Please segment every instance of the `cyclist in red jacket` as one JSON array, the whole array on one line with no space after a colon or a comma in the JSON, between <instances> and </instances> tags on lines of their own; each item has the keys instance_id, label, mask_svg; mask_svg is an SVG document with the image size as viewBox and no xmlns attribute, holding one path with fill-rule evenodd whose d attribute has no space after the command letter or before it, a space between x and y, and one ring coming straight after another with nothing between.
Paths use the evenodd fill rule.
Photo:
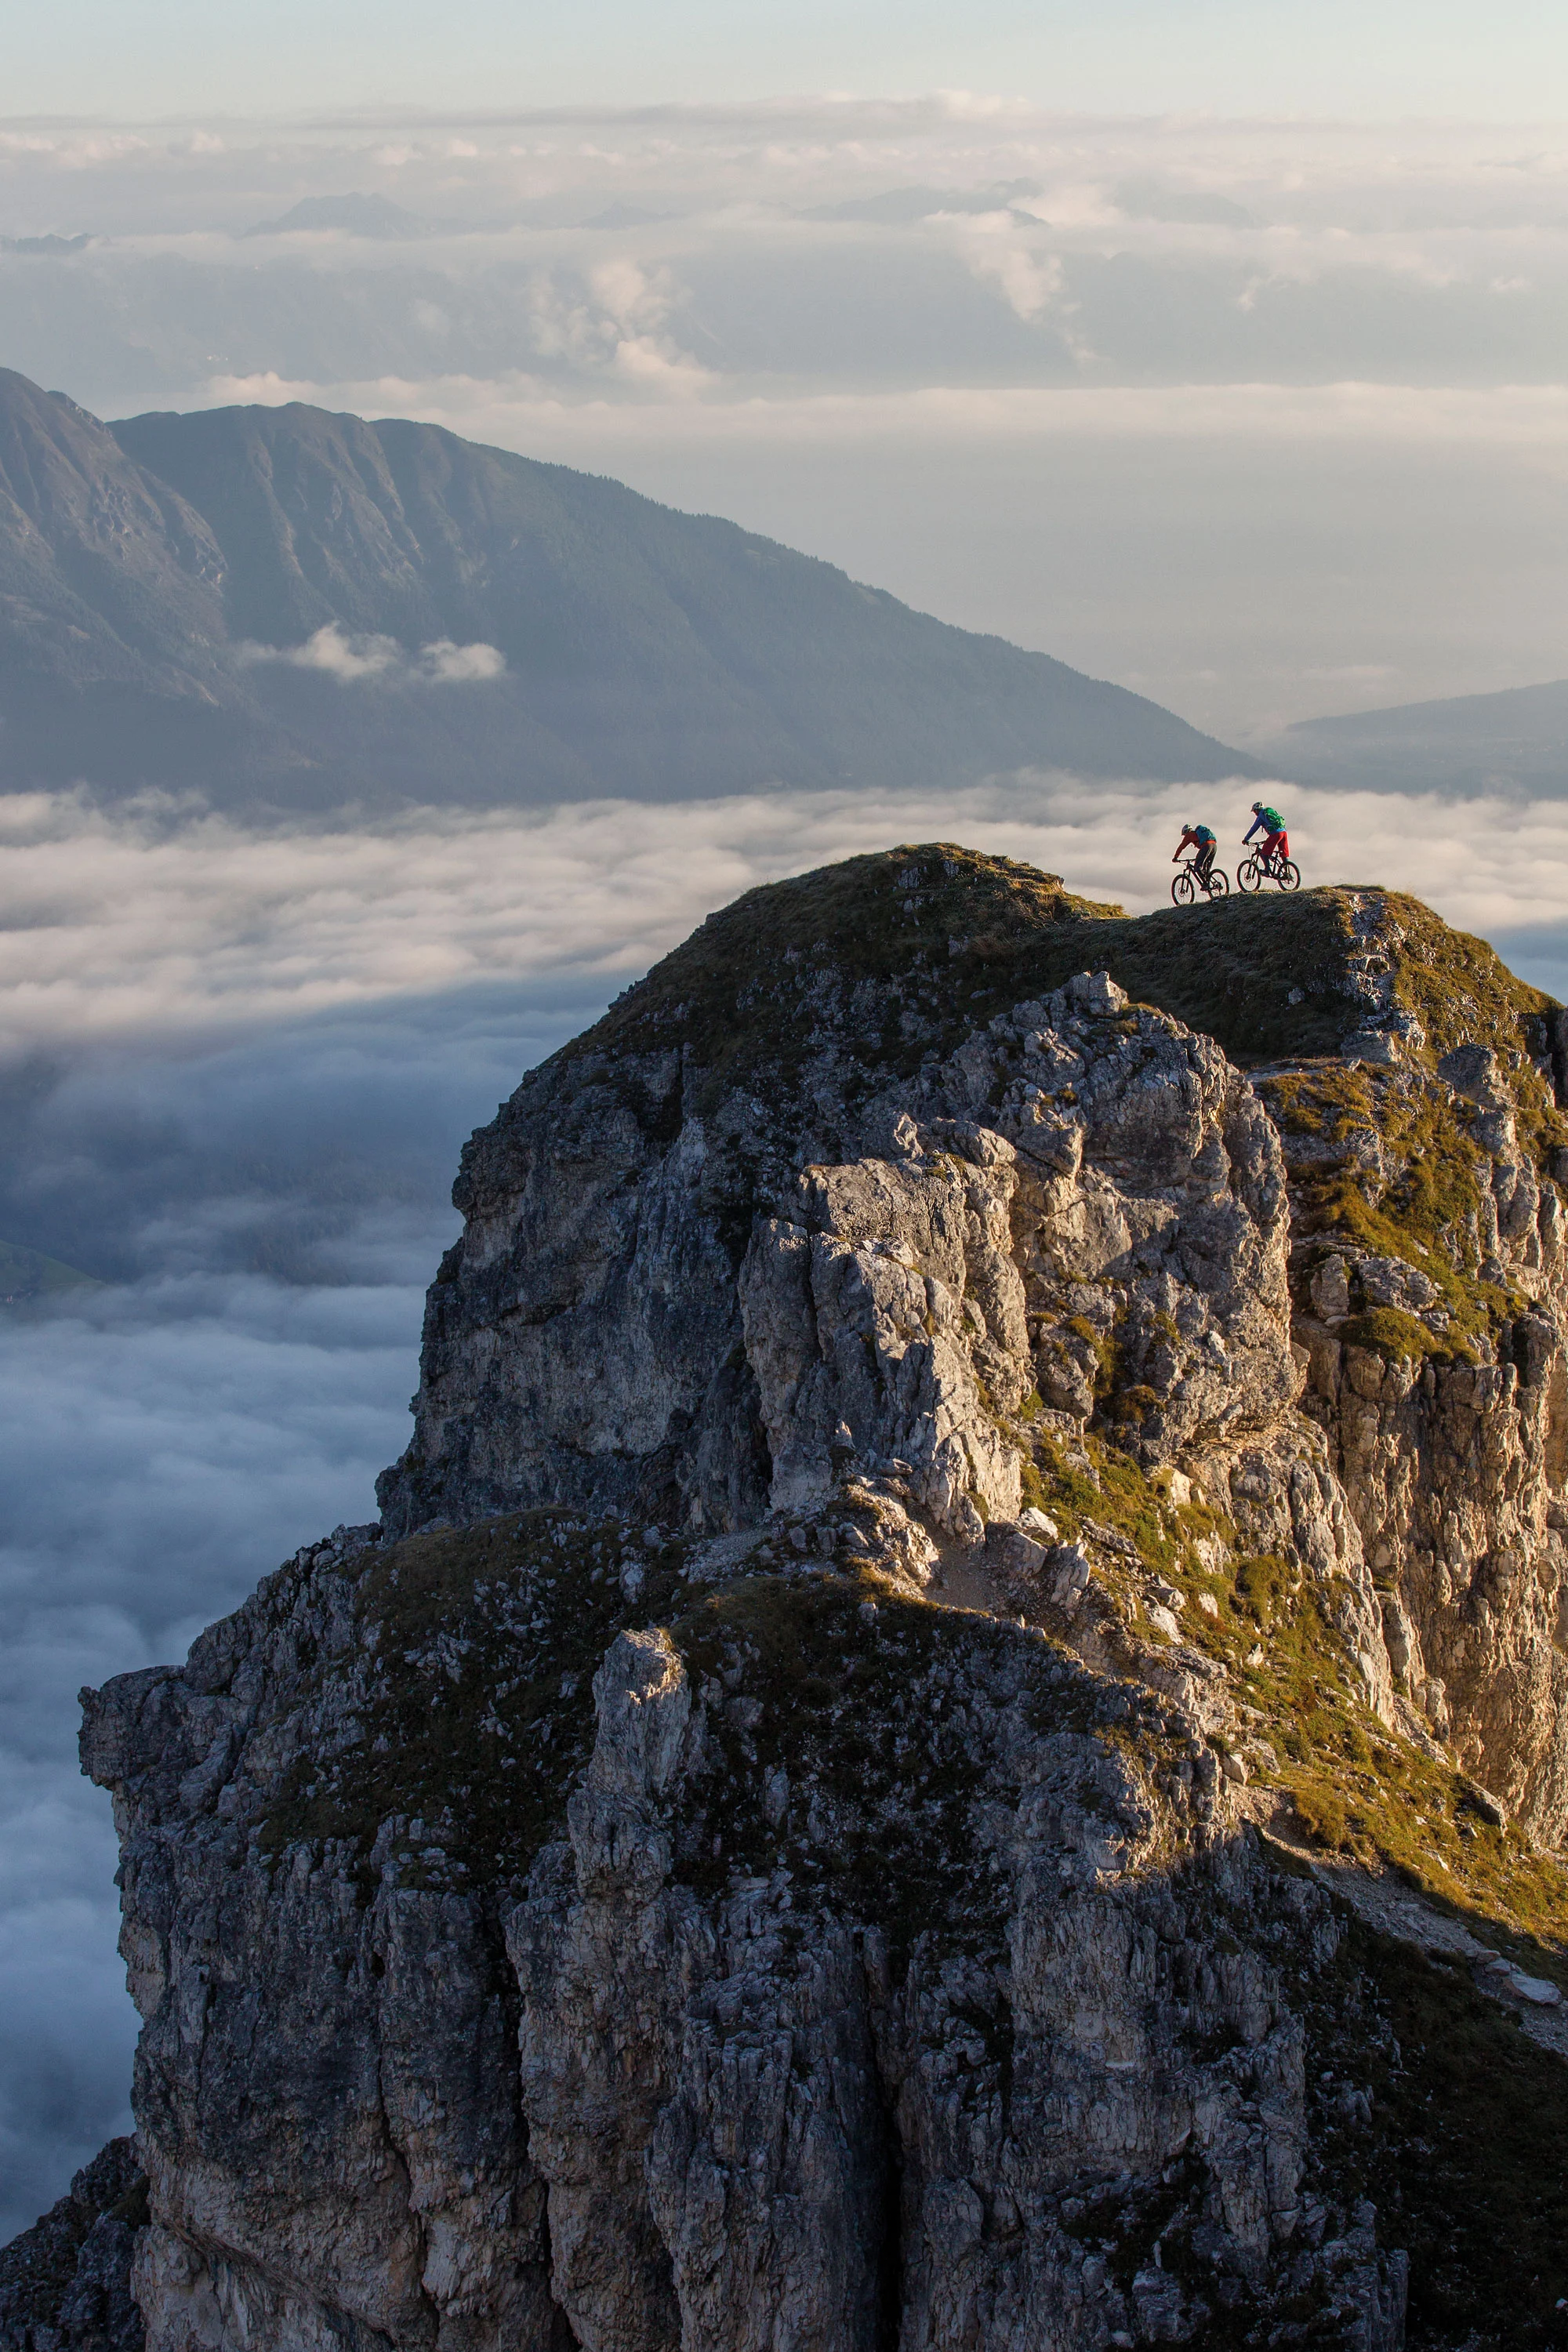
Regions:
<instances>
[{"instance_id":1,"label":"cyclist in red jacket","mask_svg":"<svg viewBox=\"0 0 1568 2352\"><path fill-rule=\"evenodd\" d=\"M1261 830L1265 835L1259 855L1266 861L1277 856L1289 857L1288 835L1279 814L1269 805L1255 802L1252 805L1253 822L1243 840L1244 846L1250 842L1254 834Z\"/></svg>"},{"instance_id":2,"label":"cyclist in red jacket","mask_svg":"<svg viewBox=\"0 0 1568 2352\"><path fill-rule=\"evenodd\" d=\"M1194 871L1199 881L1207 888L1217 845L1217 838L1213 830L1205 824L1194 824L1189 821L1184 824L1183 835L1172 862L1178 863L1191 845L1195 852Z\"/></svg>"}]
</instances>

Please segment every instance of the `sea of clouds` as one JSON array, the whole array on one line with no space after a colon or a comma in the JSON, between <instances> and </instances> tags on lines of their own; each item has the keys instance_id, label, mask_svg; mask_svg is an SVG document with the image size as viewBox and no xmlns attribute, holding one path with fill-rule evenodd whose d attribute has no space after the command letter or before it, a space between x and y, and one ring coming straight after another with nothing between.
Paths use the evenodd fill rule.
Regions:
<instances>
[{"instance_id":1,"label":"sea of clouds","mask_svg":"<svg viewBox=\"0 0 1568 2352\"><path fill-rule=\"evenodd\" d=\"M1141 909L1163 902L1180 821L1207 815L1230 854L1247 821L1248 788L1114 788L1028 775L949 796L774 795L662 809L601 803L522 816L419 813L375 831L279 835L151 807L110 819L67 795L0 802L0 1233L88 1269L101 1286L0 1317L0 2231L26 2223L126 2116L132 2020L115 1949L114 1848L106 1799L79 1779L74 1754L78 1685L184 1652L193 1635L304 1539L372 1515L374 1475L405 1444L424 1285L458 1223L447 1200L460 1143L530 1068L711 910L752 884L896 841L955 838L1060 872L1077 891ZM1489 934L1538 982L1568 995L1568 824L1559 808L1317 792L1291 796L1291 839L1309 880L1377 880L1422 892L1452 920Z\"/></svg>"}]
</instances>

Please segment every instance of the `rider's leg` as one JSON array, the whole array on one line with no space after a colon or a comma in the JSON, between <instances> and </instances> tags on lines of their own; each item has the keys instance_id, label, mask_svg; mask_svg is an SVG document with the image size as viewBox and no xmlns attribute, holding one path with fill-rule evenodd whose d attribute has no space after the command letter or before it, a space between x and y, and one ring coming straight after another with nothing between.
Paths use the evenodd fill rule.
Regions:
<instances>
[{"instance_id":1,"label":"rider's leg","mask_svg":"<svg viewBox=\"0 0 1568 2352\"><path fill-rule=\"evenodd\" d=\"M1206 885L1209 879L1215 851L1215 844L1209 842L1201 845L1195 862L1195 870L1199 878Z\"/></svg>"}]
</instances>

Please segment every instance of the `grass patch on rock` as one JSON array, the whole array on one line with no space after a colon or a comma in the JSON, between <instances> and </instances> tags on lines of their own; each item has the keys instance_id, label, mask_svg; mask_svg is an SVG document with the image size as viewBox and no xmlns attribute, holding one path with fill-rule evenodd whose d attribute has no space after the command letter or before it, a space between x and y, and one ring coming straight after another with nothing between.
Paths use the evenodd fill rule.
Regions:
<instances>
[{"instance_id":1,"label":"grass patch on rock","mask_svg":"<svg viewBox=\"0 0 1568 2352\"><path fill-rule=\"evenodd\" d=\"M1383 1355L1470 1357L1525 1303L1515 1293L1481 1276L1481 1201L1490 1183L1490 1160L1472 1132L1472 1113L1442 1082L1422 1071L1387 1072L1334 1066L1268 1079L1262 1090L1287 1144L1298 1255L1304 1242L1316 1242L1314 1260L1333 1242L1409 1265L1434 1284L1447 1322L1440 1333L1395 1308L1373 1309L1357 1320L1365 1335L1340 1334ZM1540 1105L1540 1149L1551 1149L1557 1136L1558 1114ZM1531 1070L1520 1091L1541 1090L1541 1082Z\"/></svg>"},{"instance_id":2,"label":"grass patch on rock","mask_svg":"<svg viewBox=\"0 0 1568 2352\"><path fill-rule=\"evenodd\" d=\"M1288 1797L1303 1826L1323 1847L1369 1865L1394 1868L1428 1898L1530 1970L1568 1985L1568 1868L1510 1825L1500 1828L1486 1818L1466 1777L1385 1727L1369 1706L1365 1685L1332 1618L1333 1591L1279 1555L1242 1556L1216 1575L1179 1552L1164 1571L1188 1595L1209 1594L1215 1613L1189 1605L1182 1616L1183 1639L1227 1665L1246 1730L1242 1744L1255 1778Z\"/></svg>"},{"instance_id":3,"label":"grass patch on rock","mask_svg":"<svg viewBox=\"0 0 1568 2352\"><path fill-rule=\"evenodd\" d=\"M1389 1360L1420 1360L1428 1356L1447 1360L1468 1349L1456 1349L1445 1334L1441 1339L1413 1315L1394 1308L1374 1308L1350 1318L1335 1332L1342 1346L1359 1347Z\"/></svg>"},{"instance_id":4,"label":"grass patch on rock","mask_svg":"<svg viewBox=\"0 0 1568 2352\"><path fill-rule=\"evenodd\" d=\"M952 1042L983 1022L1004 980L1041 937L1063 938L1064 976L1096 960L1083 928L1122 910L1069 893L1059 876L946 843L873 853L751 891L709 919L566 1052L655 1053L680 1042L701 1076L698 1088L705 1103L769 1069L788 1082L831 1027L854 1052L893 1071L911 1069L933 1045Z\"/></svg>"},{"instance_id":5,"label":"grass patch on rock","mask_svg":"<svg viewBox=\"0 0 1568 2352\"><path fill-rule=\"evenodd\" d=\"M1068 1540L1084 1538L1094 1553L1096 1579L1135 1628L1140 1622L1150 1570L1182 1593L1181 1641L1226 1666L1241 1720L1239 1742L1252 1778L1282 1791L1306 1831L1323 1847L1370 1865L1395 1868L1429 1898L1530 1970L1568 1984L1568 1868L1515 1830L1488 1822L1466 1777L1386 1728L1371 1710L1365 1685L1334 1620L1333 1579L1322 1583L1288 1556L1237 1551L1235 1526L1200 1496L1175 1506L1159 1478L1091 1434L1077 1450L1043 1433L1036 1438L1035 1494ZM1105 1531L1136 1547L1136 1561L1101 1546Z\"/></svg>"},{"instance_id":6,"label":"grass patch on rock","mask_svg":"<svg viewBox=\"0 0 1568 2352\"><path fill-rule=\"evenodd\" d=\"M1427 1960L1412 1948L1347 1918L1339 1955L1304 1998L1315 2158L1311 2181L1345 2204L1365 2196L1376 2206L1379 2242L1405 2249L1410 2261L1407 2352L1547 2352L1565 2340L1561 2298L1568 2294L1568 2158L1561 2122L1568 2107L1568 2063L1530 2041L1512 2018L1475 1989L1460 1968Z\"/></svg>"},{"instance_id":7,"label":"grass patch on rock","mask_svg":"<svg viewBox=\"0 0 1568 2352\"><path fill-rule=\"evenodd\" d=\"M591 1677L617 1631L668 1614L684 1592L682 1547L640 1539L618 1520L587 1523L560 1510L541 1510L411 1537L373 1553L353 1593L353 1612L365 1649L351 1711L323 1743L312 1741L289 1769L259 1834L262 1852L277 1853L294 1843L335 1842L354 1875L373 1875L370 1854L384 1824L393 1824L384 1848L402 1884L429 1886L520 1884L539 1848L560 1825L567 1792L592 1751L595 1726ZM628 1568L637 1589L629 1599L622 1577Z\"/></svg>"},{"instance_id":8,"label":"grass patch on rock","mask_svg":"<svg viewBox=\"0 0 1568 2352\"><path fill-rule=\"evenodd\" d=\"M701 1598L670 1626L705 1711L707 1756L701 1773L683 1790L676 1830L677 1875L708 1896L752 1878L787 1887L790 1903L881 1928L900 1963L922 1934L939 1932L944 1951L994 1951L1013 1898L1008 1867L979 1839L975 1800L1016 1803L1020 1760L1005 1744L1019 1717L1035 1733L1122 1731L1136 1717L1140 1750L1149 1761L1164 1735L1161 1702L1090 1675L1055 1643L1014 1625L908 1597L877 1575L748 1578Z\"/></svg>"},{"instance_id":9,"label":"grass patch on rock","mask_svg":"<svg viewBox=\"0 0 1568 2352\"><path fill-rule=\"evenodd\" d=\"M1034 1429L1026 1436L1031 1450L1024 1466L1025 1500L1046 1511L1068 1542L1094 1528L1108 1528L1131 1543L1148 1567L1168 1574L1179 1566L1200 1581L1205 1572L1195 1545L1203 1537L1217 1535L1226 1543L1235 1539L1232 1524L1195 1490L1188 1502L1173 1505L1158 1472L1150 1473L1126 1453L1091 1430L1074 1446L1048 1430Z\"/></svg>"}]
</instances>

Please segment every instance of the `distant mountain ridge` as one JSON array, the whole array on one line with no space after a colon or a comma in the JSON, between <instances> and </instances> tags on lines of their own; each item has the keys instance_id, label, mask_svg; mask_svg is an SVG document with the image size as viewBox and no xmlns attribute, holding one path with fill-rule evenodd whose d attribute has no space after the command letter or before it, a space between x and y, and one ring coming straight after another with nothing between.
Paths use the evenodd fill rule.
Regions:
<instances>
[{"instance_id":1,"label":"distant mountain ridge","mask_svg":"<svg viewBox=\"0 0 1568 2352\"><path fill-rule=\"evenodd\" d=\"M1028 766L1166 781L1258 773L1251 762L1148 700L1038 654L939 623L820 562L719 520L666 509L615 482L470 443L431 425L337 415L300 404L142 415L111 425L11 372L0 372L0 790L81 782L107 797L160 785L197 790L218 807L302 812L402 803L531 804L605 795L666 800L784 786L884 788L955 785Z\"/></svg>"},{"instance_id":2,"label":"distant mountain ridge","mask_svg":"<svg viewBox=\"0 0 1568 2352\"><path fill-rule=\"evenodd\" d=\"M1376 789L1432 791L1459 794L1484 793L1548 798L1568 797L1568 683L1567 679L1498 691L1432 700L1304 721L1289 728L1276 745L1290 773L1310 782L1359 783Z\"/></svg>"},{"instance_id":3,"label":"distant mountain ridge","mask_svg":"<svg viewBox=\"0 0 1568 2352\"><path fill-rule=\"evenodd\" d=\"M364 237L399 239L428 235L429 224L380 194L352 193L343 195L302 198L279 217L255 226L242 234L250 237L309 232L336 231Z\"/></svg>"}]
</instances>

